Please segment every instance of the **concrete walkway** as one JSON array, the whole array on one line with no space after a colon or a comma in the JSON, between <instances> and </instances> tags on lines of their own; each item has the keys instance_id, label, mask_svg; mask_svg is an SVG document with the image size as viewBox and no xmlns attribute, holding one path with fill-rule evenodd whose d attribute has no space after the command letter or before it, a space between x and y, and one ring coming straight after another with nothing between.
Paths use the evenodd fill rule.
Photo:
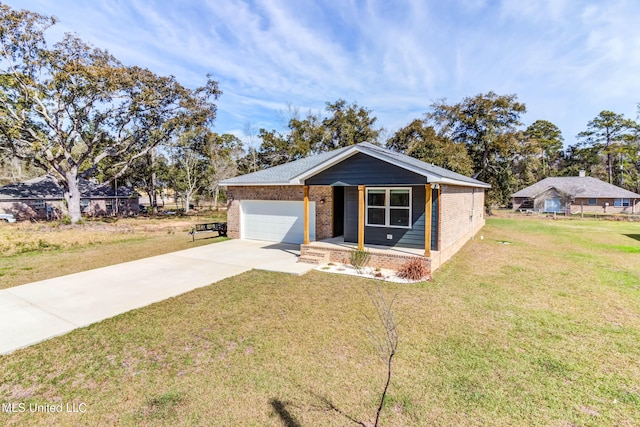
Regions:
<instances>
[{"instance_id":1,"label":"concrete walkway","mask_svg":"<svg viewBox=\"0 0 640 427\"><path fill-rule=\"evenodd\" d=\"M78 273L0 290L0 354L5 354L137 308L143 307L253 269L302 274L312 269L313 265L298 263L299 245L241 240L230 240L222 242Z\"/></svg>"}]
</instances>

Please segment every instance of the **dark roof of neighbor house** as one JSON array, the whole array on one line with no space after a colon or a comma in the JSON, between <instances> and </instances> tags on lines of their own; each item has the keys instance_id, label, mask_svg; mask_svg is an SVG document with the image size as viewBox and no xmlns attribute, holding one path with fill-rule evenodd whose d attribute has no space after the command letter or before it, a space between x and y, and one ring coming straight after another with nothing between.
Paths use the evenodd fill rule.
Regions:
<instances>
[{"instance_id":1,"label":"dark roof of neighbor house","mask_svg":"<svg viewBox=\"0 0 640 427\"><path fill-rule=\"evenodd\" d=\"M53 175L46 175L19 183L10 184L0 188L0 200L31 199L43 199L54 200L63 199L63 188ZM80 179L79 185L82 198L116 198L116 191L108 184L98 184L85 179ZM124 186L119 186L117 197L127 198L137 196L137 193L131 188Z\"/></svg>"},{"instance_id":2,"label":"dark roof of neighbor house","mask_svg":"<svg viewBox=\"0 0 640 427\"><path fill-rule=\"evenodd\" d=\"M301 185L305 180L326 169L357 153L362 153L426 177L429 183L438 183L476 187L489 188L489 184L419 160L414 158L370 143L364 142L311 156L278 166L224 180L220 184L224 186L253 185Z\"/></svg>"},{"instance_id":3,"label":"dark roof of neighbor house","mask_svg":"<svg viewBox=\"0 0 640 427\"><path fill-rule=\"evenodd\" d=\"M592 177L550 177L542 180L513 194L513 197L519 197L534 198L548 190L553 188L560 192L567 194L574 198L640 198L640 195Z\"/></svg>"}]
</instances>

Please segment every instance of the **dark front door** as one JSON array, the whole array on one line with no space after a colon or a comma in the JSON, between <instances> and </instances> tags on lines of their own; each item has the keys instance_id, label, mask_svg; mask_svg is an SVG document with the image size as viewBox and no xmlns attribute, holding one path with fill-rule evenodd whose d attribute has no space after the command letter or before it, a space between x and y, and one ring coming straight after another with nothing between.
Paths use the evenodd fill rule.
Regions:
<instances>
[{"instance_id":1,"label":"dark front door","mask_svg":"<svg viewBox=\"0 0 640 427\"><path fill-rule=\"evenodd\" d=\"M333 237L340 236L344 234L344 214L345 194L344 187L340 186L333 186Z\"/></svg>"}]
</instances>

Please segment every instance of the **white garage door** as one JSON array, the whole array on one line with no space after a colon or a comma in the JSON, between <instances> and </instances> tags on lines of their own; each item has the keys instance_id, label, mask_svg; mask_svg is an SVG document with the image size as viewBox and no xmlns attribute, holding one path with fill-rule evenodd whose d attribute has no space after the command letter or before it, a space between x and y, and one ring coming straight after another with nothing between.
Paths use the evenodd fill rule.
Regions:
<instances>
[{"instance_id":1,"label":"white garage door","mask_svg":"<svg viewBox=\"0 0 640 427\"><path fill-rule=\"evenodd\" d=\"M275 201L253 200L242 200L241 205L241 238L248 239L292 243L302 243L304 232L304 206L302 201ZM310 240L315 241L315 202L309 202L309 217L310 223L309 232Z\"/></svg>"}]
</instances>

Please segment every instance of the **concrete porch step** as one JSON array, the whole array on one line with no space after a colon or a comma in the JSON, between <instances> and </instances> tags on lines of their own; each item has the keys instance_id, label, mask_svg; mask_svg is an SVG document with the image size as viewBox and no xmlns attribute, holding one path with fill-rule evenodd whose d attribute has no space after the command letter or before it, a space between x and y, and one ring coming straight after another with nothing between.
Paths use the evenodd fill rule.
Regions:
<instances>
[{"instance_id":1,"label":"concrete porch step","mask_svg":"<svg viewBox=\"0 0 640 427\"><path fill-rule=\"evenodd\" d=\"M312 257L323 258L327 258L328 261L329 253L325 251L306 250L301 254L305 256L307 255Z\"/></svg>"},{"instance_id":2,"label":"concrete porch step","mask_svg":"<svg viewBox=\"0 0 640 427\"><path fill-rule=\"evenodd\" d=\"M318 265L322 264L326 261L325 260L324 258L314 257L306 255L305 255L298 257L298 262L301 263L313 264Z\"/></svg>"},{"instance_id":3,"label":"concrete porch step","mask_svg":"<svg viewBox=\"0 0 640 427\"><path fill-rule=\"evenodd\" d=\"M329 253L324 251L305 250L298 259L298 262L311 264L315 264L317 265L329 262Z\"/></svg>"}]
</instances>

